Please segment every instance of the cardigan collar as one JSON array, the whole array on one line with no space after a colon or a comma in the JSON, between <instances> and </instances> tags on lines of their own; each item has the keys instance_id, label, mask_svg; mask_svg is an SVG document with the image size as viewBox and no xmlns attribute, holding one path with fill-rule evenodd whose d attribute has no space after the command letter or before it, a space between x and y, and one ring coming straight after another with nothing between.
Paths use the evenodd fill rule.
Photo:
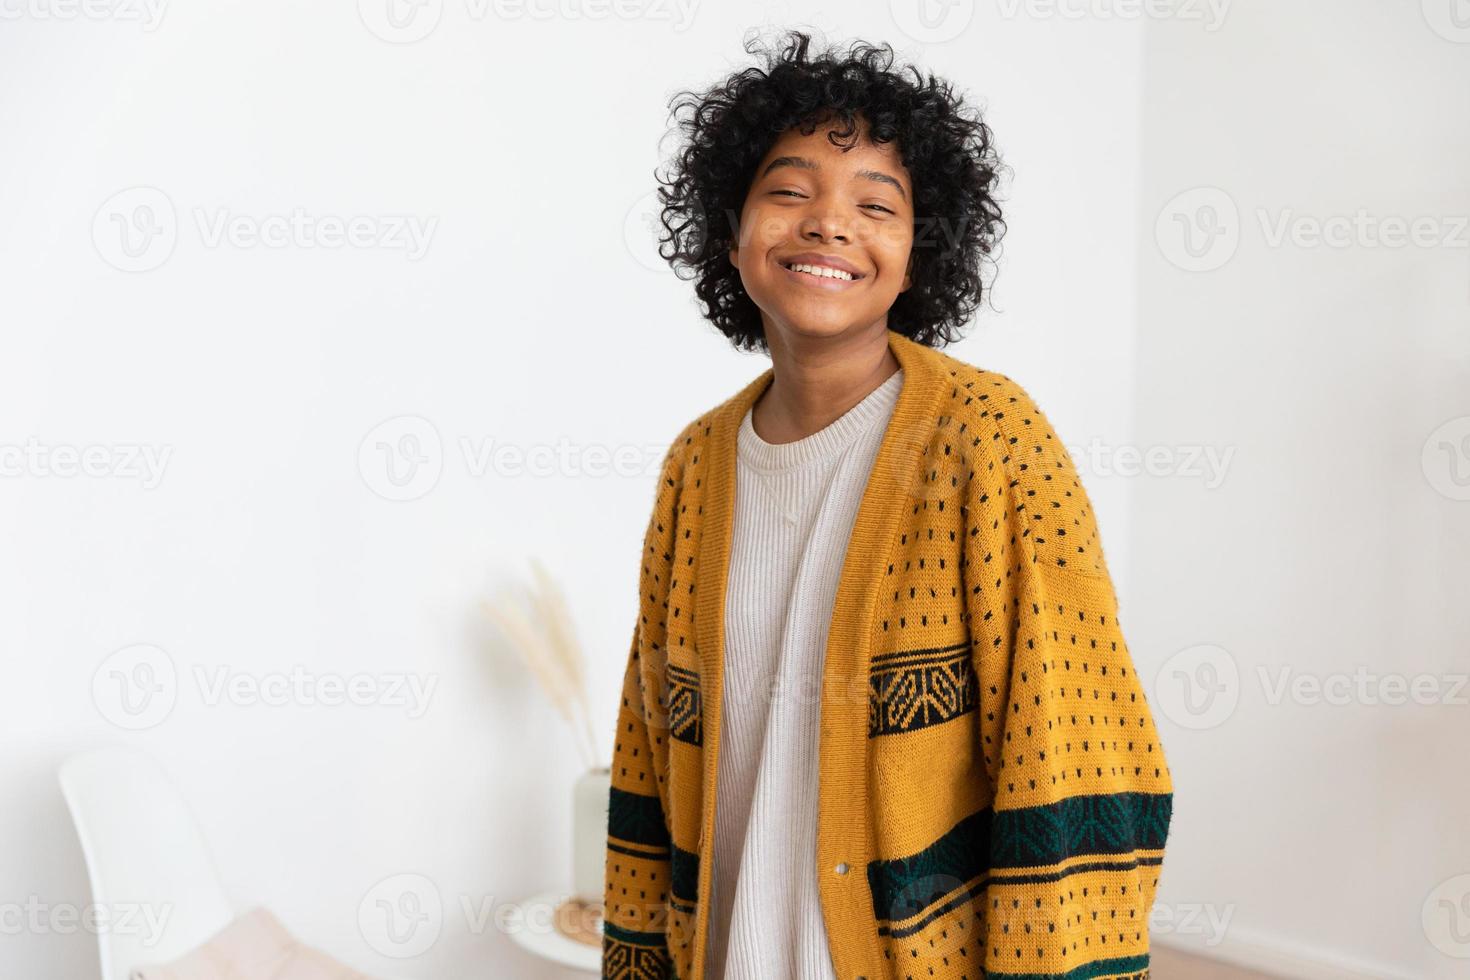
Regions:
<instances>
[{"instance_id":1,"label":"cardigan collar","mask_svg":"<svg viewBox=\"0 0 1470 980\"><path fill-rule=\"evenodd\" d=\"M819 791L825 814L818 857L825 867L841 863L862 869L873 852L870 823L864 811L868 672L870 627L875 599L909 493L924 493L921 458L933 431L940 401L951 382L953 358L888 328L888 343L905 374L896 405L885 430L850 535L834 605L824 660ZM700 665L704 742L703 797L694 976L703 976L709 904L710 850L704 845L713 835L723 688L725 595L733 530L738 426L746 413L775 377L772 365L713 411L702 452L708 463L696 570L695 637ZM873 917L872 898L865 887L845 891L838 914ZM874 936L872 949L845 950L842 962L882 960Z\"/></svg>"},{"instance_id":2,"label":"cardigan collar","mask_svg":"<svg viewBox=\"0 0 1470 980\"><path fill-rule=\"evenodd\" d=\"M939 392L927 390L949 374L948 355L917 342L889 328L887 332L888 344L904 373L905 379L894 415L904 413L906 399L910 410L916 407L915 402L924 397L935 397ZM774 379L774 366L767 368L733 396L715 409L708 445L713 449L718 440L733 438L744 415ZM910 382L918 380L922 374L926 380L911 386ZM926 389L923 395L918 388Z\"/></svg>"}]
</instances>

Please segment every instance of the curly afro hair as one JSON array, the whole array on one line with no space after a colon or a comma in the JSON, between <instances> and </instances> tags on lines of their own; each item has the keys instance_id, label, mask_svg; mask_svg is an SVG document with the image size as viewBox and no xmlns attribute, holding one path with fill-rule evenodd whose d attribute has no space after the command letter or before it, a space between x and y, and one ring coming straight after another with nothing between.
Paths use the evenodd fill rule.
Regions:
<instances>
[{"instance_id":1,"label":"curly afro hair","mask_svg":"<svg viewBox=\"0 0 1470 980\"><path fill-rule=\"evenodd\" d=\"M655 173L661 205L659 253L681 279L693 278L703 314L741 351L768 350L760 313L728 257L745 199L759 163L782 133L797 125L804 136L829 119L843 124L827 138L835 145L850 145L860 115L874 144L894 141L912 181L915 219L911 287L900 293L889 311L888 327L926 346L940 347L957 339L989 290L982 285L981 263L997 249L1006 227L994 192L1002 169L989 127L944 81L911 65L892 72L892 46L854 42L846 53L830 50L809 56L810 36L790 30L778 51L765 50L747 37L746 53L762 55L766 66L743 69L705 92L681 91L671 100L670 117L677 119L684 139L665 176Z\"/></svg>"}]
</instances>

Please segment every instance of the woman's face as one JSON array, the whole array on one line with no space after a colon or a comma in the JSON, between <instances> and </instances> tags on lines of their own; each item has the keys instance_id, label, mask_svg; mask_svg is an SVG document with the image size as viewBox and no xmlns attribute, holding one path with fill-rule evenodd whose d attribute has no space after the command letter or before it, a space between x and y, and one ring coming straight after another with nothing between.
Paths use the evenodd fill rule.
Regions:
<instances>
[{"instance_id":1,"label":"woman's face","mask_svg":"<svg viewBox=\"0 0 1470 980\"><path fill-rule=\"evenodd\" d=\"M894 144L874 145L867 140L865 125L859 119L859 140L847 151L827 141L827 132L835 125L829 121L805 136L793 128L782 135L761 161L746 196L730 257L748 294L760 309L768 342L792 336L828 337L887 323L887 313L900 292L910 287L909 264L913 241L912 185ZM852 278L791 269L793 262L845 270Z\"/></svg>"}]
</instances>

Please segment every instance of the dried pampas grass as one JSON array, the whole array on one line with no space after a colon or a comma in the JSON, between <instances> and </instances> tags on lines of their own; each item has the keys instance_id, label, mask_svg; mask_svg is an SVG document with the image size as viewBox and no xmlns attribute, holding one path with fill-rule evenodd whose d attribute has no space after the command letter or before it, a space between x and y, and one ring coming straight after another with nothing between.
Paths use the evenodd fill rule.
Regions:
<instances>
[{"instance_id":1,"label":"dried pampas grass","mask_svg":"<svg viewBox=\"0 0 1470 980\"><path fill-rule=\"evenodd\" d=\"M574 632L569 606L562 590L541 564L533 557L533 585L517 597L508 589L497 598L484 600L482 607L488 616L504 633L539 683L557 711L571 727L581 755L589 769L606 764L598 760L586 684L585 661Z\"/></svg>"}]
</instances>

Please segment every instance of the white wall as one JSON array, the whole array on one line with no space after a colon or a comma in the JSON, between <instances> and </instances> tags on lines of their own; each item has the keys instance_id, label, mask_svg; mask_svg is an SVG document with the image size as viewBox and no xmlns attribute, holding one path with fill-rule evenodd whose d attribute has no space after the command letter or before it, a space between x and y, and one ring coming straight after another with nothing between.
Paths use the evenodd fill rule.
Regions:
<instances>
[{"instance_id":1,"label":"white wall","mask_svg":"<svg viewBox=\"0 0 1470 980\"><path fill-rule=\"evenodd\" d=\"M617 686L636 607L637 556L659 454L682 423L741 386L767 362L737 355L698 318L688 284L645 267L651 251L626 245L651 191L668 95L745 63L740 34L763 18L824 26L831 36L887 39L985 100L1007 161L1017 168L998 307L955 353L1026 383L1069 441L1129 439L1140 25L984 12L942 41L904 34L886 3L843 6L840 22L807 4L699 6L688 24L660 19L663 4L639 20L475 16L478 6L445 2L438 27L416 43L386 43L350 4L210 3L168 6L152 29L122 17L63 19L64 7L35 0L0 33L0 263L1 445L168 453L159 475L47 475L35 462L0 480L0 718L6 750L0 761L0 904L82 909L89 900L85 869L53 775L67 753L118 741L159 755L191 798L235 901L267 904L301 937L371 972L409 976L564 976L526 957L493 928L476 931L458 910L569 887L569 786L580 768L573 741L523 671L477 626L475 603L535 554L566 582L592 663L600 750L609 754ZM214 242L198 224L231 215L249 223L297 209L315 218L410 216L432 230L420 258L393 248ZM264 680L301 666L317 677L436 683L421 717L395 705L208 703L195 671ZM358 905L376 882L400 874L426 875L447 904L438 941L413 959L383 957L357 930ZM120 728L115 693L93 698L94 674L130 667L118 653L141 643L164 650L176 671L174 709L143 730ZM424 417L442 440L436 486L398 502L379 457L360 467L359 447L380 422ZM601 447L642 449L646 466L627 476L472 471L462 444L573 448L577 464ZM0 934L0 975L79 978L96 975L91 935L47 926ZM134 272L112 219L148 202L177 239L166 260L145 249ZM1114 569L1127 567L1124 482L1092 482ZM158 196L112 197L141 186ZM415 431L397 421L388 442Z\"/></svg>"},{"instance_id":2,"label":"white wall","mask_svg":"<svg viewBox=\"0 0 1470 980\"><path fill-rule=\"evenodd\" d=\"M1451 3L1312 2L1236 4L1218 32L1171 20L1150 23L1145 51L1140 229L1165 228L1140 240L1137 440L1143 445L1234 453L1217 486L1181 472L1140 479L1132 498L1132 643L1157 664L1155 698L1176 784L1176 811L1158 904L1175 923L1154 937L1298 976L1463 977L1470 948L1470 839L1462 754L1470 734L1466 703L1470 522L1470 245L1464 225L1470 204L1470 31L1451 30ZM1390 247L1391 222L1418 220L1435 244ZM1345 247L1321 244L1312 228L1350 218ZM1419 677L1426 706L1386 703ZM1180 221L1187 223L1201 254L1183 252ZM1282 243L1272 237L1283 219L1294 232ZM1213 214L1222 234L1205 237Z\"/></svg>"}]
</instances>

